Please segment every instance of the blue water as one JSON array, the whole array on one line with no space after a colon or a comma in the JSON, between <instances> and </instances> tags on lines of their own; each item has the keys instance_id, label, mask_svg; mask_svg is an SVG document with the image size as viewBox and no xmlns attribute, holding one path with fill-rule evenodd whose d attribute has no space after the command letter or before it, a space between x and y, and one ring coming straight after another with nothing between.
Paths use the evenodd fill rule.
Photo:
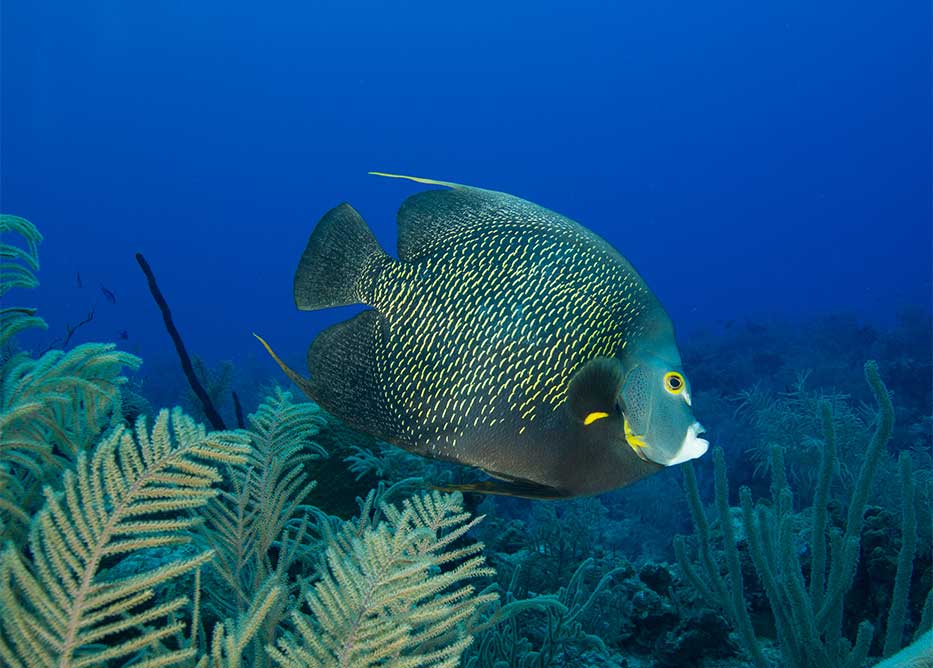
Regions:
<instances>
[{"instance_id":1,"label":"blue water","mask_svg":"<svg viewBox=\"0 0 933 668\"><path fill-rule=\"evenodd\" d=\"M846 503L874 424L867 416L876 402L863 379L863 363L873 357L897 407L893 436L877 464L855 584L848 595L844 634L852 641L857 622L869 619L879 631L871 653L878 656L901 545L901 500L894 455L913 453L920 532L906 619L909 634L917 628L933 571L930 561L931 323L933 285L931 5L917 0L611 2L607 0L492 2L225 1L3 0L0 4L0 212L27 217L43 234L39 288L5 295L3 306L35 307L50 329L21 332L12 344L32 354L89 341L114 342L145 360L128 389L125 412L143 411L137 393L157 407L179 405L200 416L134 254L141 251L152 266L189 350L213 368L229 359L237 371L218 408L232 427L232 388L252 413L272 381L288 382L250 334L258 331L297 370L313 337L360 307L299 313L292 298L293 273L313 226L327 210L346 200L361 212L386 250L395 251L395 213L404 198L426 186L367 175L373 169L503 190L563 213L603 236L630 260L664 304L676 325L698 417L725 453L734 504L742 484L767 505L766 456L776 438L783 445L797 512L809 513L822 436L816 398L831 396L841 436L831 498ZM630 559L639 568L654 561L673 563L672 534L693 533L678 466L615 493L565 504L467 497L470 510L490 515L476 533L504 583L521 570L521 593L558 593L578 567L595 558L589 584ZM710 632L692 656L744 658L727 640L728 625L697 621L671 592L650 596L629 565L586 626L619 655L642 657L670 650L675 628ZM356 441L331 421L326 437L336 456L315 472L323 510L348 516L376 478L352 481L342 458ZM420 475L445 482L454 468L410 462L390 450L385 480ZM770 602L746 575L746 598L760 638L771 638ZM703 502L712 500L712 456L695 465ZM537 642L540 618L529 614L520 631ZM809 573L809 545L799 549ZM62 338L92 313L67 343ZM456 469L466 482L480 476Z\"/></svg>"},{"instance_id":2,"label":"blue water","mask_svg":"<svg viewBox=\"0 0 933 668\"><path fill-rule=\"evenodd\" d=\"M261 357L249 332L260 331L298 365L305 346L320 328L347 317L345 312L298 313L290 297L293 270L313 225L326 210L346 199L361 211L387 249L394 250L396 208L418 185L366 176L373 168L455 181L518 194L570 216L606 237L638 267L682 331L719 320L848 312L872 322L888 323L905 303L929 309L931 289L931 178L930 5L921 2L621 3L488 2L454 3L281 2L264 6L240 2L6 1L2 13L2 210L29 218L43 233L41 289L29 296L57 335L97 303L95 318L74 340L113 340L126 329L132 349L148 360L171 357L171 348L132 254L141 250L153 265L189 346L209 359ZM100 284L117 294L115 306L103 299Z\"/></svg>"}]
</instances>

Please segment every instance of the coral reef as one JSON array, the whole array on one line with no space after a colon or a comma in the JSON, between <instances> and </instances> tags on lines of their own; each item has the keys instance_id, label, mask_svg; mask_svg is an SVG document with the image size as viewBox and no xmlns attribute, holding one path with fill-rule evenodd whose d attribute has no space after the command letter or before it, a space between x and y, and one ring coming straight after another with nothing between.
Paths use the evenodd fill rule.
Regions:
<instances>
[{"instance_id":1,"label":"coral reef","mask_svg":"<svg viewBox=\"0 0 933 668\"><path fill-rule=\"evenodd\" d=\"M355 521L337 519L306 503L315 484L304 466L327 455L313 439L327 421L318 407L277 388L249 418L249 429L210 432L177 409L158 413L150 430L145 407L123 411L123 368L136 369L141 361L106 344L86 344L68 351L50 350L36 360L24 354L6 355L0 369L3 393L0 403L0 520L6 542L0 560L0 660L12 668L137 665L156 666L325 665L362 666L405 665L455 666L480 624L480 611L499 599L495 593L476 593L470 580L491 575L480 545L464 539L479 520L463 510L460 495L416 494L393 506L389 498L400 489L380 486L367 496ZM26 221L4 217L4 226L23 232L32 250L9 254L38 268L35 245L41 237ZM26 321L8 318L7 343ZM17 287L34 286L31 271L23 270ZM138 416L133 427L124 423L127 413Z\"/></svg>"},{"instance_id":2,"label":"coral reef","mask_svg":"<svg viewBox=\"0 0 933 668\"><path fill-rule=\"evenodd\" d=\"M38 244L42 241L43 237L32 223L17 216L0 214L0 240L14 233L25 241L25 248L5 242L0 242L0 299L12 289L33 288L39 285L35 274L39 269ZM12 307L5 304L0 310L0 349L4 349L13 336L26 329L33 328L47 329L45 321L36 315L36 309L25 307Z\"/></svg>"},{"instance_id":3,"label":"coral reef","mask_svg":"<svg viewBox=\"0 0 933 668\"><path fill-rule=\"evenodd\" d=\"M684 351L696 361L697 410L723 447L683 472L668 471L618 493L551 503L435 492L428 486L479 480L478 472L417 457L352 431L316 406L274 385L247 400L255 412L237 411L237 431L208 430L182 409L154 411L147 398L154 391L137 374L142 360L103 342L31 355L16 348L19 331L42 323L33 309L3 309L0 374L0 664L11 668L157 666L204 668L402 667L535 668L809 667L860 668L929 665L933 613L930 506L933 470L929 447L929 379L915 373L926 368L923 317L905 316L896 332L875 331L843 318L819 320L802 335L752 324ZM2 217L3 229L26 241L22 248L4 243L3 289L36 285L38 231L22 218ZM225 382L211 383L208 365L190 362L209 401L219 406ZM882 364L863 367L867 390L853 386L853 359L881 352ZM694 535L670 541L693 524ZM712 513L701 500L710 493Z\"/></svg>"},{"instance_id":4,"label":"coral reef","mask_svg":"<svg viewBox=\"0 0 933 668\"><path fill-rule=\"evenodd\" d=\"M891 435L894 418L894 408L874 362L865 365L865 376L879 406L877 425L866 450L849 502L844 527L828 529L828 496L836 461L836 435L829 402L821 405L824 441L812 506L808 512L811 517L809 583L805 582L795 536L794 498L785 473L783 449L777 445L771 448L772 503L754 505L749 488L740 490L742 519L749 551L758 578L767 594L784 665L804 667L862 666L871 648L875 628L866 620L859 624L853 641L843 635L844 600L855 579L867 501L877 463ZM674 542L679 564L689 580L707 602L724 611L736 631L744 651L756 666L766 668L769 664L759 642L747 607L745 586L732 519L724 455L718 447L714 452L716 505L723 541L727 578L721 576L719 564L712 557L710 528L701 505L692 466L685 467L685 480L698 539L701 571L697 571L687 555L683 538ZM916 539L913 480L909 454L900 455L903 514L902 537L886 629L883 653L889 656L901 646Z\"/></svg>"},{"instance_id":5,"label":"coral reef","mask_svg":"<svg viewBox=\"0 0 933 668\"><path fill-rule=\"evenodd\" d=\"M461 654L472 641L470 627L476 627L479 609L499 598L494 594L475 594L470 579L493 574L484 564L481 543L454 546L481 518L472 519L462 508L462 496L433 493L406 499L400 507L382 503L376 508L374 493L367 498L358 521L346 524L328 538L321 578L305 596L308 612L295 611L291 614L297 633L279 640L269 651L275 663L286 668L324 668L337 665L364 668L389 665L432 666L450 668L459 665Z\"/></svg>"},{"instance_id":6,"label":"coral reef","mask_svg":"<svg viewBox=\"0 0 933 668\"><path fill-rule=\"evenodd\" d=\"M125 577L106 577L105 567L115 559L138 551L182 543L197 518L187 511L203 506L214 493L211 485L221 480L216 464L241 464L249 450L245 438L237 434L218 432L210 433L179 412L162 411L150 431L142 418L133 430L118 428L100 442L91 455L81 451L73 469L65 473L59 493L46 488L46 503L31 523L27 553L8 544L0 560L0 656L9 667L56 666L62 668L98 665L135 654L143 648L156 646L185 627L172 617L189 603L185 595L155 597L155 588L194 572L212 558L212 552L204 551L188 557L179 556L145 571ZM194 655L191 647L162 652L163 664L178 663Z\"/></svg>"},{"instance_id":7,"label":"coral reef","mask_svg":"<svg viewBox=\"0 0 933 668\"><path fill-rule=\"evenodd\" d=\"M63 472L88 450L105 430L123 422L121 385L125 383L124 368L135 369L142 363L138 357L116 350L114 344L84 344L66 352L53 349L36 360L20 354L8 359L0 368L0 521L0 536L20 541L30 518L42 502L42 486L48 484L57 484Z\"/></svg>"}]
</instances>

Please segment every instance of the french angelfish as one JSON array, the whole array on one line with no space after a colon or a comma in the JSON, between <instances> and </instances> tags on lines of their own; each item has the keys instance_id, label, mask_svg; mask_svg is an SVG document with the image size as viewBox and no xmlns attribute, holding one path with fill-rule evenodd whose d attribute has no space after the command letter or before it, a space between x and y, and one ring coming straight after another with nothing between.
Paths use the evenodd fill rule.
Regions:
<instances>
[{"instance_id":1,"label":"french angelfish","mask_svg":"<svg viewBox=\"0 0 933 668\"><path fill-rule=\"evenodd\" d=\"M596 494L624 486L669 466L701 456L709 447L691 410L691 388L683 370L670 318L630 263L603 239L564 216L508 194L434 180L375 173L445 187L415 194L404 201L398 213L398 261L383 251L359 214L346 202L326 213L312 232L294 277L294 299L300 311L363 303L371 308L322 332L311 344L307 356L309 379L290 369L260 340L293 381L313 400L349 426L417 454L481 468L495 480L456 487L462 490L536 498L558 498Z\"/></svg>"}]
</instances>

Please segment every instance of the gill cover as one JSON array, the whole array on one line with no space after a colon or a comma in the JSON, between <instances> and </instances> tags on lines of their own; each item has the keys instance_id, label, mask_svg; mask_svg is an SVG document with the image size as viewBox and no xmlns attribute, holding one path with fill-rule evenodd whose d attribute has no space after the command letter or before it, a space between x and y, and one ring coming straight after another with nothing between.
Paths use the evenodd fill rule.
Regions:
<instances>
[{"instance_id":1,"label":"gill cover","mask_svg":"<svg viewBox=\"0 0 933 668\"><path fill-rule=\"evenodd\" d=\"M627 374L622 391L623 412L626 420L626 431L637 437L644 437L647 433L651 416L652 402L650 394L650 370L642 364L634 368Z\"/></svg>"},{"instance_id":2,"label":"gill cover","mask_svg":"<svg viewBox=\"0 0 933 668\"><path fill-rule=\"evenodd\" d=\"M698 457L705 453L709 442L698 437L704 430L694 417L688 401L690 395L686 380L680 371L672 369L660 359L649 359L636 365L628 371L621 392L621 400L625 424L626 441L641 458L667 466L678 464ZM672 372L684 385L672 391L670 380Z\"/></svg>"}]
</instances>

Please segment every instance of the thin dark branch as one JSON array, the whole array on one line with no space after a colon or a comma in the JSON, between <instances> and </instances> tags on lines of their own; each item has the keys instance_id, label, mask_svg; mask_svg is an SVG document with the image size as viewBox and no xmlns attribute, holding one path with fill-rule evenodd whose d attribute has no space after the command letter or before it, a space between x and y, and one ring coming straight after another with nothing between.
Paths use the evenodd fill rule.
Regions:
<instances>
[{"instance_id":1,"label":"thin dark branch","mask_svg":"<svg viewBox=\"0 0 933 668\"><path fill-rule=\"evenodd\" d=\"M74 325L66 323L66 335L63 337L59 337L51 341L45 349L40 354L40 356L48 352L61 341L61 347L62 349L66 348L71 339L79 328L91 322L95 314L95 307L92 306L91 310L85 318Z\"/></svg>"},{"instance_id":2,"label":"thin dark branch","mask_svg":"<svg viewBox=\"0 0 933 668\"><path fill-rule=\"evenodd\" d=\"M146 276L150 290L162 314L165 325L178 354L185 375L192 389L202 404L206 416L214 429L220 430L227 429L219 413L214 406L209 396L195 374L190 357L187 352L179 332L175 326L167 303L158 286L151 268L141 253L136 253L135 258Z\"/></svg>"},{"instance_id":3,"label":"thin dark branch","mask_svg":"<svg viewBox=\"0 0 933 668\"><path fill-rule=\"evenodd\" d=\"M245 428L245 424L243 412L242 407L237 394L236 391L232 391L232 395L238 427L242 429Z\"/></svg>"}]
</instances>

